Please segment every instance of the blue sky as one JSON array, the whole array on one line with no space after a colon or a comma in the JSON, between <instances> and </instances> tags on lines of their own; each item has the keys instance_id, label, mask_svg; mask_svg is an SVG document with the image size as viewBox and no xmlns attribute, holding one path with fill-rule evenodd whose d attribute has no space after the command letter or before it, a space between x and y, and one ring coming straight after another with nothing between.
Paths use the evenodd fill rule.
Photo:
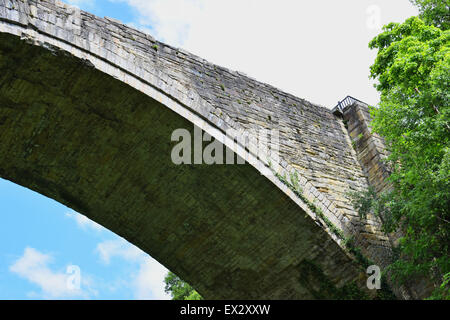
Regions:
<instances>
[{"instance_id":1,"label":"blue sky","mask_svg":"<svg viewBox=\"0 0 450 320\"><path fill-rule=\"evenodd\" d=\"M400 22L417 12L407 0L350 0L346 1L324 0L308 1L230 0L226 1L202 0L73 0L69 2L97 15L113 17L151 34L161 41L184 48L213 62L235 70L242 71L259 80L269 83L298 96L331 108L340 99L350 94L369 103L376 104L379 97L368 78L369 68L376 54L367 48L367 44L380 30L381 25L393 21ZM0 179L0 212L2 216L0 227L0 299L169 299L164 292L163 278L167 270L150 257L109 231L54 201L10 182ZM81 274L68 272L73 265ZM80 286L76 285L76 279L80 279Z\"/></svg>"},{"instance_id":2,"label":"blue sky","mask_svg":"<svg viewBox=\"0 0 450 320\"><path fill-rule=\"evenodd\" d=\"M150 257L118 236L60 204L39 194L5 180L0 180L0 211L2 215L2 223L0 229L0 299L168 299L163 290L163 279L167 270ZM73 265L79 267L81 276L80 290L67 288L68 277L73 273L67 273L67 267Z\"/></svg>"}]
</instances>

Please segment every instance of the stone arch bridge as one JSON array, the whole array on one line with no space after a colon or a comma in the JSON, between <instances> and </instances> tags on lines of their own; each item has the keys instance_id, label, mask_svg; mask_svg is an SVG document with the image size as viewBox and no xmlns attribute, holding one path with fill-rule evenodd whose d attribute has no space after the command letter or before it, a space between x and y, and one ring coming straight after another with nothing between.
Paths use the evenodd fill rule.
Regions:
<instances>
[{"instance_id":1,"label":"stone arch bridge","mask_svg":"<svg viewBox=\"0 0 450 320\"><path fill-rule=\"evenodd\" d=\"M369 182L381 190L386 172L378 160L383 157L381 140L370 133L367 105L354 100L334 112L286 93L244 75L210 63L192 54L157 41L152 37L109 18L101 18L54 0L0 0L0 176L51 198L83 214L133 243L191 284L207 299L293 299L334 298L351 286L366 291L366 262L385 265L390 246L375 216L362 221L351 205L348 192L366 189ZM176 165L171 160L171 134L177 127L192 131L199 127L242 157L249 155L245 165ZM238 145L226 135L230 128L240 132L256 129L278 129L279 162L271 163L271 155L260 157L251 146Z\"/></svg>"}]
</instances>

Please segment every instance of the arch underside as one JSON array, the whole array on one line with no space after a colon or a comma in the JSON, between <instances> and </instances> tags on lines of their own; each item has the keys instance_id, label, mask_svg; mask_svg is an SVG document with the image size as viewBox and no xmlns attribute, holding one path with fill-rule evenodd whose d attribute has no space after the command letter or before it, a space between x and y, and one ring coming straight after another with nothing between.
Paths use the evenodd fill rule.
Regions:
<instances>
[{"instance_id":1,"label":"arch underside","mask_svg":"<svg viewBox=\"0 0 450 320\"><path fill-rule=\"evenodd\" d=\"M184 128L193 133L194 127L190 122L157 101L120 81L95 69L89 63L63 52L55 52L29 44L15 36L3 33L0 37L0 176L60 202L92 219L137 246L194 286L207 299L294 299L317 298L321 279L310 278L307 285L301 281L305 263L317 265L338 288L355 280L361 289L365 283L360 270L323 228L318 225L291 199L251 165L174 165L170 157L174 143L170 138L175 129Z\"/></svg>"}]
</instances>

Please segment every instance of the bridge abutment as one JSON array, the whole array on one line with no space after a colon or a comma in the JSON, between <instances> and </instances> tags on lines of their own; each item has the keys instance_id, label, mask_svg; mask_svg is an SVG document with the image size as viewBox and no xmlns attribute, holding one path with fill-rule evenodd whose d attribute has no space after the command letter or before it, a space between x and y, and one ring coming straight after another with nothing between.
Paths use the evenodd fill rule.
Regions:
<instances>
[{"instance_id":1,"label":"bridge abutment","mask_svg":"<svg viewBox=\"0 0 450 320\"><path fill-rule=\"evenodd\" d=\"M342 118L351 140L352 145L355 150L356 156L361 166L369 184L379 196L390 189L388 178L391 172L386 160L388 152L383 138L373 132L370 126L371 118L368 105L357 100L353 100L353 102L341 110L338 114ZM361 245L369 250L365 254L384 269L392 262L392 249L398 245L398 240L403 234L399 231L389 234L385 234L381 229L382 221L370 212L365 220L377 224L377 229L373 231L376 236L366 234L364 229L368 229L364 226L360 233L364 239ZM386 276L387 280L397 297L404 299L419 299L429 296L434 289L433 285L430 280L423 277L418 277L413 281L408 281L403 285L396 284L389 280L389 272ZM380 243L378 238L383 238L386 242Z\"/></svg>"}]
</instances>

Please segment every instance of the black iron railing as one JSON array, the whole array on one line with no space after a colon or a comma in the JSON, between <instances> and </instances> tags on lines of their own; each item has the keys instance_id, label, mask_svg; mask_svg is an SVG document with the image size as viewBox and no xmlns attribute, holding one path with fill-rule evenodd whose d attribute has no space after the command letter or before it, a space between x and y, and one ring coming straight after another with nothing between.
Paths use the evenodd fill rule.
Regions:
<instances>
[{"instance_id":1,"label":"black iron railing","mask_svg":"<svg viewBox=\"0 0 450 320\"><path fill-rule=\"evenodd\" d=\"M343 100L339 101L337 105L332 109L332 113L334 114L336 113L343 114L344 109L355 102L359 102L365 104L367 104L360 100L348 95Z\"/></svg>"}]
</instances>

